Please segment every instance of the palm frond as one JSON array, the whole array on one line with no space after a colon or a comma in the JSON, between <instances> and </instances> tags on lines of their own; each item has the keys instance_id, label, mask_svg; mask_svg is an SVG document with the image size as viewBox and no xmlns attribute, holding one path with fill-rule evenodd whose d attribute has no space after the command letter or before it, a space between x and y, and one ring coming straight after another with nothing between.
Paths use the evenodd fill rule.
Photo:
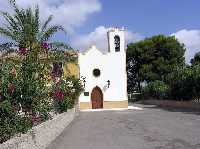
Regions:
<instances>
[{"instance_id":1,"label":"palm frond","mask_svg":"<svg viewBox=\"0 0 200 149\"><path fill-rule=\"evenodd\" d=\"M16 6L14 9L15 12L14 17L18 22L18 25L21 26L22 31L24 28L23 24L25 23L24 19L25 17L25 13L24 9L21 9L21 10Z\"/></svg>"},{"instance_id":2,"label":"palm frond","mask_svg":"<svg viewBox=\"0 0 200 149\"><path fill-rule=\"evenodd\" d=\"M54 16L50 15L43 25L41 29L42 33L43 32L47 29L48 24L52 21L53 17Z\"/></svg>"},{"instance_id":3,"label":"palm frond","mask_svg":"<svg viewBox=\"0 0 200 149\"><path fill-rule=\"evenodd\" d=\"M25 17L25 11L22 7L20 10L16 4L16 1L14 0L9 0L11 5L14 9L15 14L13 15L16 20L18 21L18 25L22 25L20 26L23 27L23 22L24 24L23 20Z\"/></svg>"},{"instance_id":4,"label":"palm frond","mask_svg":"<svg viewBox=\"0 0 200 149\"><path fill-rule=\"evenodd\" d=\"M42 36L41 41L46 41L50 39L53 35L59 31L62 31L66 33L65 29L61 26L52 26L50 27L44 32Z\"/></svg>"},{"instance_id":5,"label":"palm frond","mask_svg":"<svg viewBox=\"0 0 200 149\"><path fill-rule=\"evenodd\" d=\"M35 25L35 31L38 32L39 32L40 21L39 16L39 7L37 4L34 15L35 21L34 19Z\"/></svg>"},{"instance_id":6,"label":"palm frond","mask_svg":"<svg viewBox=\"0 0 200 149\"><path fill-rule=\"evenodd\" d=\"M14 0L8 0L11 5L11 6L15 7L16 5L16 1Z\"/></svg>"},{"instance_id":7,"label":"palm frond","mask_svg":"<svg viewBox=\"0 0 200 149\"><path fill-rule=\"evenodd\" d=\"M16 41L20 39L19 36L20 38L21 30L22 30L20 25L19 24L17 20L8 13L4 12L2 12L2 15L7 22L7 25L3 28L4 36L9 36L9 38L11 38L11 39ZM7 30L6 33L5 35L5 30ZM8 34L9 31L9 35ZM12 34L12 38L11 36Z\"/></svg>"},{"instance_id":8,"label":"palm frond","mask_svg":"<svg viewBox=\"0 0 200 149\"><path fill-rule=\"evenodd\" d=\"M11 40L15 40L16 38L13 34L13 33L8 30L8 29L0 27L0 34L3 36L10 38Z\"/></svg>"},{"instance_id":9,"label":"palm frond","mask_svg":"<svg viewBox=\"0 0 200 149\"><path fill-rule=\"evenodd\" d=\"M1 12L1 13L3 17L8 23L8 25L14 29L14 30L18 30L19 28L18 23L16 21L9 13L5 12Z\"/></svg>"}]
</instances>

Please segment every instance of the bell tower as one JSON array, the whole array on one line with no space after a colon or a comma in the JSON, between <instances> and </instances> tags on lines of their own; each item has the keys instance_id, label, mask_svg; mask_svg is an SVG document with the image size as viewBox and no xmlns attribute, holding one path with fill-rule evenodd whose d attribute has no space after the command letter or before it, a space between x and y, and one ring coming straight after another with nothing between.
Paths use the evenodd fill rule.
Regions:
<instances>
[{"instance_id":1,"label":"bell tower","mask_svg":"<svg viewBox=\"0 0 200 149\"><path fill-rule=\"evenodd\" d=\"M125 30L122 28L123 29L116 28L112 28L108 30L108 52L114 53L117 52L115 53L121 52L125 52L125 36L124 38L125 34L124 35Z\"/></svg>"}]
</instances>

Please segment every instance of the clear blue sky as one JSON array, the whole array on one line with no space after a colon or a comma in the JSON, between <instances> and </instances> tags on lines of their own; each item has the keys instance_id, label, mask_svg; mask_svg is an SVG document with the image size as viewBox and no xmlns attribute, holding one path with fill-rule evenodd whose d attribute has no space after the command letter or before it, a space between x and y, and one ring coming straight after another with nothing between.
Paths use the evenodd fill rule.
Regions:
<instances>
[{"instance_id":1,"label":"clear blue sky","mask_svg":"<svg viewBox=\"0 0 200 149\"><path fill-rule=\"evenodd\" d=\"M168 35L183 29L200 29L200 0L99 0L102 4L102 10L98 13L93 14L85 24L80 29L79 27L77 31L81 33L86 33L91 31L98 26L103 25L107 27L114 26L124 26L130 30L134 32L138 32L146 36L151 36L157 34L163 33Z\"/></svg>"}]
</instances>

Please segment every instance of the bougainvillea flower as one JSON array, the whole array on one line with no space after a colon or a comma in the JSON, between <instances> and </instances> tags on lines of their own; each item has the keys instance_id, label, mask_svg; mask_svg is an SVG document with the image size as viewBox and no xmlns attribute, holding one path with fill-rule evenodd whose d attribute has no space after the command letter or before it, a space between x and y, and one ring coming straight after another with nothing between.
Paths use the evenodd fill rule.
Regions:
<instances>
[{"instance_id":1,"label":"bougainvillea flower","mask_svg":"<svg viewBox=\"0 0 200 149\"><path fill-rule=\"evenodd\" d=\"M60 85L61 83L61 79L59 77L55 77L55 81L56 85Z\"/></svg>"},{"instance_id":2,"label":"bougainvillea flower","mask_svg":"<svg viewBox=\"0 0 200 149\"><path fill-rule=\"evenodd\" d=\"M39 123L40 121L40 117L34 114L33 116L32 114L31 120L33 125L35 125Z\"/></svg>"},{"instance_id":3,"label":"bougainvillea flower","mask_svg":"<svg viewBox=\"0 0 200 149\"><path fill-rule=\"evenodd\" d=\"M58 90L56 90L54 94L54 97L58 100L63 100L64 98L64 93L62 91Z\"/></svg>"},{"instance_id":4,"label":"bougainvillea flower","mask_svg":"<svg viewBox=\"0 0 200 149\"><path fill-rule=\"evenodd\" d=\"M15 77L17 73L15 68L12 68L12 70L10 72L11 75Z\"/></svg>"},{"instance_id":5,"label":"bougainvillea flower","mask_svg":"<svg viewBox=\"0 0 200 149\"><path fill-rule=\"evenodd\" d=\"M11 95L15 90L15 85L11 83L9 83L8 86L8 91Z\"/></svg>"},{"instance_id":6,"label":"bougainvillea flower","mask_svg":"<svg viewBox=\"0 0 200 149\"><path fill-rule=\"evenodd\" d=\"M48 49L49 47L48 43L42 43L42 48L44 49Z\"/></svg>"},{"instance_id":7,"label":"bougainvillea flower","mask_svg":"<svg viewBox=\"0 0 200 149\"><path fill-rule=\"evenodd\" d=\"M27 48L19 48L19 53L22 55L26 55L28 50Z\"/></svg>"}]
</instances>

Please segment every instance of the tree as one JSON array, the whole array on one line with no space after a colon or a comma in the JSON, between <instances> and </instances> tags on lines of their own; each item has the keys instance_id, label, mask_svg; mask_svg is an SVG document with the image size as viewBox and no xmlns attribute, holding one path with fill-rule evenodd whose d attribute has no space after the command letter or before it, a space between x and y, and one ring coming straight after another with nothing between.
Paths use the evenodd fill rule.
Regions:
<instances>
[{"instance_id":1,"label":"tree","mask_svg":"<svg viewBox=\"0 0 200 149\"><path fill-rule=\"evenodd\" d=\"M199 65L200 63L200 52L197 52L194 57L195 58L191 59L191 62L192 66L197 65Z\"/></svg>"},{"instance_id":2,"label":"tree","mask_svg":"<svg viewBox=\"0 0 200 149\"><path fill-rule=\"evenodd\" d=\"M185 65L185 61L184 56L185 50L184 45L179 43L177 39L173 36L171 36L157 35L150 38L147 38L143 40L136 43L132 43L128 45L127 52L127 59L128 81L128 91L132 90L136 87L140 92L141 90L141 83L145 81L146 83L151 82L156 80L160 80L161 81L166 82L166 78L167 74L171 73L175 67L179 66L183 66Z\"/></svg>"},{"instance_id":3,"label":"tree","mask_svg":"<svg viewBox=\"0 0 200 149\"><path fill-rule=\"evenodd\" d=\"M19 60L19 63L12 62L8 63L3 63L0 68L3 73L5 71L5 67L9 67L8 73L13 70L17 72L17 79L13 78L17 83L14 84L11 80L6 79L5 75L0 78L4 84L0 84L3 89L1 90L3 95L7 98L7 86L13 90L16 88L15 92L13 91L12 98L8 97L14 101L11 102L21 104L25 111L39 112L44 115L44 113L46 114L45 108L41 106L48 104L43 104L45 99L49 98L48 95L48 90L46 86L48 81L47 77L49 74L49 69L50 69L48 61L49 57L49 49L55 49L58 47L66 47L66 44L56 42L56 43L48 41L54 34L59 31L63 31L65 32L63 27L59 25L50 25L53 17L49 16L47 20L42 25L39 16L39 7L37 6L33 9L30 7L26 9L20 8L16 5L15 0L10 0L10 3L14 11L13 15L6 12L1 13L7 24L1 27L0 28L0 35L5 37L10 40L8 43L4 43L0 45L0 49L6 53L12 52L14 51Z\"/></svg>"},{"instance_id":4,"label":"tree","mask_svg":"<svg viewBox=\"0 0 200 149\"><path fill-rule=\"evenodd\" d=\"M58 42L54 43L49 41L52 36L59 31L65 31L63 27L59 25L50 25L51 21L52 21L53 17L52 15L48 17L48 19L42 25L39 16L39 8L37 5L35 9L30 8L30 7L26 9L22 9L17 7L15 0L9 0L9 1L11 5L14 10L14 14L11 14L7 12L3 12L1 13L3 17L6 22L5 26L0 27L0 35L1 35L9 39L9 43L4 43L0 45L1 49L3 49L7 51L14 50L24 55L28 52L29 53L35 53L31 55L34 57L36 61L40 55L42 55L46 54L46 55L48 59L48 50L52 47L58 46L60 49L61 45L66 47L66 44L62 43L58 44Z\"/></svg>"},{"instance_id":5,"label":"tree","mask_svg":"<svg viewBox=\"0 0 200 149\"><path fill-rule=\"evenodd\" d=\"M172 73L168 75L169 84L171 92L171 96L173 99L180 100L189 100L196 99L200 100L200 67L197 65L193 66L194 67L189 66L181 67L177 67Z\"/></svg>"}]
</instances>

